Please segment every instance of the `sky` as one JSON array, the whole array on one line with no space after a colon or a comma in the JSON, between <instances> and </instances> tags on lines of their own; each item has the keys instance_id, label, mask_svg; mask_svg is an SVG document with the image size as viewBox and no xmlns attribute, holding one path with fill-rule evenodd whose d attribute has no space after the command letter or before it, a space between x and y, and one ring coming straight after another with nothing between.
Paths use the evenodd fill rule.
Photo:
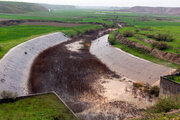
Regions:
<instances>
[{"instance_id":1,"label":"sky","mask_svg":"<svg viewBox=\"0 0 180 120\"><path fill-rule=\"evenodd\" d=\"M12 0L15 1L31 2L34 3L45 3L54 4L65 5L69 5L86 6L104 6L125 7L140 6L144 6L161 7L180 7L180 0ZM1 1L13 1L11 0L0 0Z\"/></svg>"}]
</instances>

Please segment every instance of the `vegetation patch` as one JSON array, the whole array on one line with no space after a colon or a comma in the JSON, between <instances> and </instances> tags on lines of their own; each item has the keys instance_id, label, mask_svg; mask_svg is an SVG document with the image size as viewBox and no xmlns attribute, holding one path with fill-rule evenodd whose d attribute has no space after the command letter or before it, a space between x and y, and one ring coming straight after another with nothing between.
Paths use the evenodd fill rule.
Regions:
<instances>
[{"instance_id":1,"label":"vegetation patch","mask_svg":"<svg viewBox=\"0 0 180 120\"><path fill-rule=\"evenodd\" d=\"M77 119L65 105L53 94L52 93L30 97L29 97L16 100L12 103L11 102L7 103L4 103L0 104L0 120L30 120L28 119L35 120L77 120Z\"/></svg>"},{"instance_id":2,"label":"vegetation patch","mask_svg":"<svg viewBox=\"0 0 180 120\"><path fill-rule=\"evenodd\" d=\"M180 83L180 75L171 75L173 76L168 76L168 79L172 80L176 82Z\"/></svg>"},{"instance_id":3,"label":"vegetation patch","mask_svg":"<svg viewBox=\"0 0 180 120\"><path fill-rule=\"evenodd\" d=\"M131 119L134 120L179 120L180 114L178 109L180 109L180 101L179 96L174 96L166 98L161 98L160 96L159 100L155 103L155 105L149 108L144 111L144 115L140 118L136 119Z\"/></svg>"}]
</instances>

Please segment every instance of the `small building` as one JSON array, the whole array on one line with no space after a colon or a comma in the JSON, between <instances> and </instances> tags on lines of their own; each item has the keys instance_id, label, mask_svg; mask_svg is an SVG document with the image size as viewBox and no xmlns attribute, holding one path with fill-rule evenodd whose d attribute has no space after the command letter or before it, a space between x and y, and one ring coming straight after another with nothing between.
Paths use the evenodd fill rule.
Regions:
<instances>
[{"instance_id":1,"label":"small building","mask_svg":"<svg viewBox=\"0 0 180 120\"><path fill-rule=\"evenodd\" d=\"M180 73L178 73L176 74L164 76L161 77L160 84L160 96L169 96L176 95L180 95L180 81L179 83L180 79Z\"/></svg>"}]
</instances>

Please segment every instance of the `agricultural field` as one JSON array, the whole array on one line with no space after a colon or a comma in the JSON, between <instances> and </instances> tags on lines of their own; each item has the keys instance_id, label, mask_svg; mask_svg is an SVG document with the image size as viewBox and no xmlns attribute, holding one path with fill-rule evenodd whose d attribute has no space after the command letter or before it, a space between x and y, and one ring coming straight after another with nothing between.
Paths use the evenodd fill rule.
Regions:
<instances>
[{"instance_id":1,"label":"agricultural field","mask_svg":"<svg viewBox=\"0 0 180 120\"><path fill-rule=\"evenodd\" d=\"M65 105L52 93L48 93L50 94L39 95L25 98L22 98L13 102L5 103L0 104L0 120L28 120L26 119L36 120L40 119L41 120L77 120L77 119Z\"/></svg>"}]
</instances>

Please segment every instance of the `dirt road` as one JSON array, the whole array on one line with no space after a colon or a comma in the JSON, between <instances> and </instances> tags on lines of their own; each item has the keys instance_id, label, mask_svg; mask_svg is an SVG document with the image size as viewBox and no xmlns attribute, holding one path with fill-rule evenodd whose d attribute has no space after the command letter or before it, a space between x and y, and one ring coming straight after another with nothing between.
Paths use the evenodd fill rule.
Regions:
<instances>
[{"instance_id":1,"label":"dirt road","mask_svg":"<svg viewBox=\"0 0 180 120\"><path fill-rule=\"evenodd\" d=\"M91 46L90 51L91 53L95 55L112 70L118 73L127 77L132 80L136 81L140 81L145 83L149 83L151 85L155 83L159 80L160 80L160 76L165 75L171 72L172 70L173 69L169 68L153 63L143 59L137 57L127 53L117 48L111 46L108 42L108 35L106 35L94 41Z\"/></svg>"},{"instance_id":2,"label":"dirt road","mask_svg":"<svg viewBox=\"0 0 180 120\"><path fill-rule=\"evenodd\" d=\"M25 95L27 92L27 84L29 76L30 69L33 62L36 56L44 50L55 45L67 40L68 40L68 38L64 36L65 35L59 32L58 33L54 33L46 35L30 40L19 45L11 49L0 61L0 93L4 90L13 92L17 92L19 96L21 95Z\"/></svg>"}]
</instances>

